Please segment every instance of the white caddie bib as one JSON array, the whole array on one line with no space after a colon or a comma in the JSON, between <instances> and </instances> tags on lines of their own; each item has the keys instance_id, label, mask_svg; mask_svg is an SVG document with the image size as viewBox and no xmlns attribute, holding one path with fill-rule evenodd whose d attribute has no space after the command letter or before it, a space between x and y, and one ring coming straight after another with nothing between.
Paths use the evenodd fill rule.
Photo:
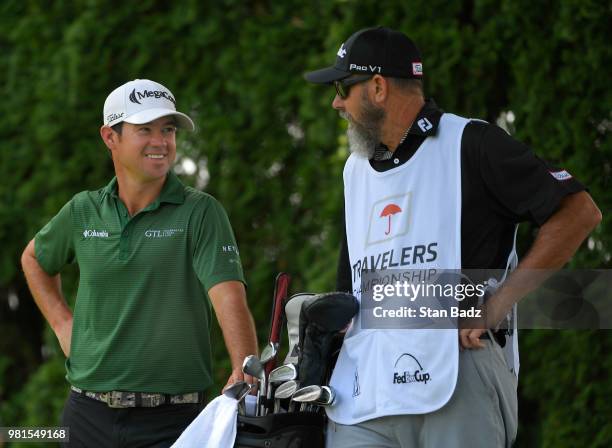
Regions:
<instances>
[{"instance_id":1,"label":"white caddie bib","mask_svg":"<svg viewBox=\"0 0 612 448\"><path fill-rule=\"evenodd\" d=\"M463 130L469 120L450 114L443 114L437 134L426 139L409 161L397 168L383 172L376 172L366 159L351 155L345 164L344 175L346 229L354 295L361 301L361 269L424 269L461 270L461 141ZM387 415L430 413L445 405L454 392L458 370L458 329L373 329L362 329L358 315L347 333L330 382L337 395L336 404L326 408L329 418L341 424L352 424Z\"/></svg>"}]
</instances>

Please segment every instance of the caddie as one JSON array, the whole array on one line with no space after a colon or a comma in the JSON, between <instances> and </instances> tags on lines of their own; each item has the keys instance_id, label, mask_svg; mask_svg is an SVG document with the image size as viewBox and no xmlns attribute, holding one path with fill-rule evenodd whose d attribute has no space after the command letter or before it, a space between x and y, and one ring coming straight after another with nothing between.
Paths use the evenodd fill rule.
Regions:
<instances>
[{"instance_id":1,"label":"caddie","mask_svg":"<svg viewBox=\"0 0 612 448\"><path fill-rule=\"evenodd\" d=\"M517 402L518 350L515 327L500 333L492 333L526 291L523 274L540 269L558 269L566 263L601 219L601 213L583 187L568 171L547 165L528 148L495 125L443 112L432 99L425 99L423 80L427 70L415 43L401 32L382 27L359 30L340 45L334 65L305 75L310 82L335 86L336 94L331 106L348 122L349 157L344 168L344 238L338 270L338 290L349 291L361 299L361 280L364 270L402 269L427 270L496 269L505 271L484 307L486 320L448 329L363 329L358 315L346 335L330 384L337 392L336 404L326 409L330 419L326 445L336 448L381 447L476 448L512 446L517 430ZM528 220L540 227L536 238L518 266L515 249L516 224Z\"/></svg>"},{"instance_id":2,"label":"caddie","mask_svg":"<svg viewBox=\"0 0 612 448\"><path fill-rule=\"evenodd\" d=\"M100 135L112 158L115 176L104 188L77 193L35 236L22 254L22 264L33 298L55 333L66 357L67 378L71 391L64 408L62 425L70 428L70 447L109 447L170 446L206 404L205 390L213 383L210 331L213 308L221 327L233 369L227 384L244 379L240 364L246 355L258 353L254 323L246 301L245 282L237 244L226 213L220 203L210 195L183 185L172 169L176 156L177 129L194 131L194 123L190 117L176 110L176 99L166 87L151 80L135 79L113 90L105 101ZM77 263L79 270L79 282L74 311L69 308L62 294L60 272L68 263Z\"/></svg>"}]
</instances>

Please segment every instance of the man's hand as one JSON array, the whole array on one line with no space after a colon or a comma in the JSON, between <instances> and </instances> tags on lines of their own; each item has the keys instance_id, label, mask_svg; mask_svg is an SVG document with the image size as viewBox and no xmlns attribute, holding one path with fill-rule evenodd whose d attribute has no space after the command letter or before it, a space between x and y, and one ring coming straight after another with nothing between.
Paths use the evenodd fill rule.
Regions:
<instances>
[{"instance_id":1,"label":"man's hand","mask_svg":"<svg viewBox=\"0 0 612 448\"><path fill-rule=\"evenodd\" d=\"M485 316L486 310L481 307L481 317L467 318L461 319L459 322L459 339L460 349L480 349L485 347L485 343L480 340L480 336L486 332L488 327Z\"/></svg>"},{"instance_id":2,"label":"man's hand","mask_svg":"<svg viewBox=\"0 0 612 448\"><path fill-rule=\"evenodd\" d=\"M568 262L585 239L602 219L601 213L587 192L578 192L563 199L559 208L541 227L535 240L524 259L508 277L502 286L488 300L483 310L481 321L477 319L468 319L461 322L459 336L461 348L481 348L485 346L478 338L489 328L495 328L512 309L513 305L544 282L548 276Z\"/></svg>"},{"instance_id":3,"label":"man's hand","mask_svg":"<svg viewBox=\"0 0 612 448\"><path fill-rule=\"evenodd\" d=\"M459 335L460 349L480 349L485 347L485 344L480 340L480 336L486 332L486 329L466 329L464 328L459 330Z\"/></svg>"},{"instance_id":4,"label":"man's hand","mask_svg":"<svg viewBox=\"0 0 612 448\"><path fill-rule=\"evenodd\" d=\"M222 393L229 387L235 383L240 381L244 381L250 384L256 384L256 379L250 375L245 375L240 367L240 369L234 369L231 374L226 384L222 389ZM257 388L255 386L250 393L253 394L256 392Z\"/></svg>"}]
</instances>

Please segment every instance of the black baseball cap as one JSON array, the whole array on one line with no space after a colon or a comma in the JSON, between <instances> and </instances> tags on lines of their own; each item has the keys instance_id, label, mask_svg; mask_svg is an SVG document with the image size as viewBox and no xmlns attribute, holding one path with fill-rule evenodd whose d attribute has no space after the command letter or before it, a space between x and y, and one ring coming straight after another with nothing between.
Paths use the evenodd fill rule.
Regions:
<instances>
[{"instance_id":1,"label":"black baseball cap","mask_svg":"<svg viewBox=\"0 0 612 448\"><path fill-rule=\"evenodd\" d=\"M353 74L379 74L383 76L403 78L423 79L422 63L420 53L414 42L401 32L382 27L377 27L360 30L350 36L348 40L341 45L337 53L336 61L333 66L307 73L304 76L307 81L320 84L331 84L335 81L345 78Z\"/></svg>"}]
</instances>

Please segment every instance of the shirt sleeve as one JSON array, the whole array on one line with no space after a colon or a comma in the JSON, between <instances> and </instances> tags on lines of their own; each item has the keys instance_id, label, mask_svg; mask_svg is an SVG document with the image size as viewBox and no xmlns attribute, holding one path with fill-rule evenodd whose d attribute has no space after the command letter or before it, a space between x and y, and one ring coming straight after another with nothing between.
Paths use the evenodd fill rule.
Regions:
<instances>
[{"instance_id":1,"label":"shirt sleeve","mask_svg":"<svg viewBox=\"0 0 612 448\"><path fill-rule=\"evenodd\" d=\"M567 195L584 190L584 186L564 169L557 168L537 157L529 147L514 139L498 126L480 122L471 122L466 128L471 135L467 136L468 151L474 156L478 156L478 166L487 191L493 199L491 206L496 212L515 222L530 221L541 226L559 207L562 199Z\"/></svg>"},{"instance_id":2,"label":"shirt sleeve","mask_svg":"<svg viewBox=\"0 0 612 448\"><path fill-rule=\"evenodd\" d=\"M200 281L207 291L217 284L225 281L236 280L246 284L240 259L238 247L227 215L224 209L216 199L210 197L205 206L204 204L203 216L197 224L195 235L195 243L193 261L193 266Z\"/></svg>"},{"instance_id":3,"label":"shirt sleeve","mask_svg":"<svg viewBox=\"0 0 612 448\"><path fill-rule=\"evenodd\" d=\"M72 213L73 201L70 201L35 235L35 254L37 261L43 270L48 274L52 276L58 274L65 265L73 262L75 255L73 236Z\"/></svg>"}]
</instances>

